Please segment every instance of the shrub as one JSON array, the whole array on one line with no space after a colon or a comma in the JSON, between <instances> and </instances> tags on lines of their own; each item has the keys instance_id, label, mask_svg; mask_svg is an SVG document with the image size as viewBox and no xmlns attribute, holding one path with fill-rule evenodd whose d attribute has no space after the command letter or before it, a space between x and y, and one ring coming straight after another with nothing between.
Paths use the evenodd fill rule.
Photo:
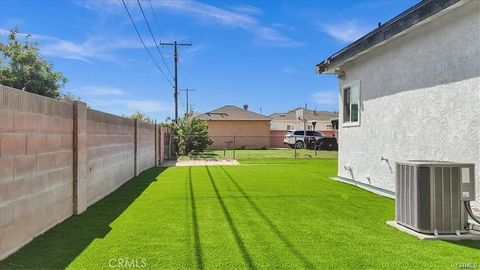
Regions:
<instances>
[{"instance_id":1,"label":"shrub","mask_svg":"<svg viewBox=\"0 0 480 270\"><path fill-rule=\"evenodd\" d=\"M192 154L203 152L207 146L211 145L213 141L208 135L208 126L206 121L201 120L194 117L190 114L186 114L184 118L179 118L177 123L173 123L171 127L177 138L177 145L176 150L178 155L186 156Z\"/></svg>"}]
</instances>

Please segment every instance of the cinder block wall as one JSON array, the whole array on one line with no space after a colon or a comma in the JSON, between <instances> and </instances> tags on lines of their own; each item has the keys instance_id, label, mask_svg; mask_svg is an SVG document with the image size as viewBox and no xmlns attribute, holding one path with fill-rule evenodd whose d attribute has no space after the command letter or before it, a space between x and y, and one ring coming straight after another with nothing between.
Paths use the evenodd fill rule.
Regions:
<instances>
[{"instance_id":1,"label":"cinder block wall","mask_svg":"<svg viewBox=\"0 0 480 270\"><path fill-rule=\"evenodd\" d=\"M89 109L87 111L87 167L88 183L87 187L88 205L90 205L107 195L134 176L134 145L135 121L133 120ZM153 145L154 141L149 142Z\"/></svg>"},{"instance_id":2,"label":"cinder block wall","mask_svg":"<svg viewBox=\"0 0 480 270\"><path fill-rule=\"evenodd\" d=\"M152 125L89 109L85 103L77 102L73 104L48 98L0 85L0 260L11 254L40 234L73 214L80 214L90 205L109 194L137 174L162 162L163 143L160 141L168 130Z\"/></svg>"},{"instance_id":3,"label":"cinder block wall","mask_svg":"<svg viewBox=\"0 0 480 270\"><path fill-rule=\"evenodd\" d=\"M73 105L21 91L0 86L0 258L28 242L34 237L72 214L73 140Z\"/></svg>"},{"instance_id":4,"label":"cinder block wall","mask_svg":"<svg viewBox=\"0 0 480 270\"><path fill-rule=\"evenodd\" d=\"M137 171L142 171L149 168L155 166L155 127L154 125L138 122L137 125Z\"/></svg>"}]
</instances>

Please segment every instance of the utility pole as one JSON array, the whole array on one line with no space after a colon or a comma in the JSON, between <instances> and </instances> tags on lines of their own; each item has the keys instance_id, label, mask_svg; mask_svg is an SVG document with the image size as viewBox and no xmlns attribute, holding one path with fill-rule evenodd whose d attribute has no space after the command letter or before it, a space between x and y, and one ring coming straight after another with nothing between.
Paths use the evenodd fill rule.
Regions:
<instances>
[{"instance_id":1,"label":"utility pole","mask_svg":"<svg viewBox=\"0 0 480 270\"><path fill-rule=\"evenodd\" d=\"M196 90L194 89L187 88L183 89L179 89L179 91L183 91L186 92L186 114L188 114L189 110L189 92L194 91Z\"/></svg>"},{"instance_id":2,"label":"utility pole","mask_svg":"<svg viewBox=\"0 0 480 270\"><path fill-rule=\"evenodd\" d=\"M178 73L177 69L178 63L178 52L177 47L180 46L192 46L192 43L179 43L176 41L172 42L161 42L158 44L163 46L166 45L170 46L174 46L174 90L175 110L175 122L179 121L178 120Z\"/></svg>"}]
</instances>

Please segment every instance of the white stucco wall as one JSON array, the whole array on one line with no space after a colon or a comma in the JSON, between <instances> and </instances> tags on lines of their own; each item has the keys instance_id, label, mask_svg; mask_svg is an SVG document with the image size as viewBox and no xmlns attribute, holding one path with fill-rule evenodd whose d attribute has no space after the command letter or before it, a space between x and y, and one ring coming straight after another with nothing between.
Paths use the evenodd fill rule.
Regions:
<instances>
[{"instance_id":1,"label":"white stucco wall","mask_svg":"<svg viewBox=\"0 0 480 270\"><path fill-rule=\"evenodd\" d=\"M377 48L342 67L346 75L340 86L357 80L361 81L361 125L357 127L343 127L340 122L339 138L339 162L338 175L388 190L394 191L395 160L425 159L476 163L476 199L480 202L480 1L471 1L382 46ZM343 117L343 107L340 90L340 121ZM351 166L352 173L344 169L345 164ZM381 160L382 156L388 159L389 163Z\"/></svg>"},{"instance_id":2,"label":"white stucco wall","mask_svg":"<svg viewBox=\"0 0 480 270\"><path fill-rule=\"evenodd\" d=\"M303 130L304 128L304 123L298 120L272 120L271 123L270 129L273 130L279 130L286 131L287 129L287 125L295 126L294 127L295 130ZM332 130L331 123L331 121L324 121L316 120L317 124L316 122L315 130ZM308 125L312 125L311 120L308 124ZM327 125L331 125L329 126L327 128Z\"/></svg>"}]
</instances>

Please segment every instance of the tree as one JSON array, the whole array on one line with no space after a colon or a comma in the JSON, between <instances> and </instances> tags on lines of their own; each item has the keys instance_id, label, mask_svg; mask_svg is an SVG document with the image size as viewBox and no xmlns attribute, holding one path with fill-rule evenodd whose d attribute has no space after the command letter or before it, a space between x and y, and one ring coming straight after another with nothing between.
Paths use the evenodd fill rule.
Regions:
<instances>
[{"instance_id":1,"label":"tree","mask_svg":"<svg viewBox=\"0 0 480 270\"><path fill-rule=\"evenodd\" d=\"M213 141L208 135L208 127L207 122L194 117L191 113L187 113L184 118L179 118L177 123L172 123L171 128L177 137L177 150L179 155L189 155L193 153L197 153L201 152L205 150L207 146L211 145Z\"/></svg>"},{"instance_id":2,"label":"tree","mask_svg":"<svg viewBox=\"0 0 480 270\"><path fill-rule=\"evenodd\" d=\"M61 94L57 97L57 99L71 103L75 102L76 101L81 101L83 100L79 97L75 95L70 92L66 92Z\"/></svg>"},{"instance_id":3,"label":"tree","mask_svg":"<svg viewBox=\"0 0 480 270\"><path fill-rule=\"evenodd\" d=\"M143 113L137 110L137 111L129 116L128 117L128 118L136 120L140 122L144 122L152 124L154 123L154 120L150 118L150 117Z\"/></svg>"},{"instance_id":4,"label":"tree","mask_svg":"<svg viewBox=\"0 0 480 270\"><path fill-rule=\"evenodd\" d=\"M12 28L5 43L0 42L0 84L2 85L24 90L33 93L53 98L60 98L60 89L66 84L67 79L62 73L53 71L53 64L48 62L40 55L40 51L37 43L31 41L31 35L26 35L23 43L17 39L18 33L18 28Z\"/></svg>"}]
</instances>

